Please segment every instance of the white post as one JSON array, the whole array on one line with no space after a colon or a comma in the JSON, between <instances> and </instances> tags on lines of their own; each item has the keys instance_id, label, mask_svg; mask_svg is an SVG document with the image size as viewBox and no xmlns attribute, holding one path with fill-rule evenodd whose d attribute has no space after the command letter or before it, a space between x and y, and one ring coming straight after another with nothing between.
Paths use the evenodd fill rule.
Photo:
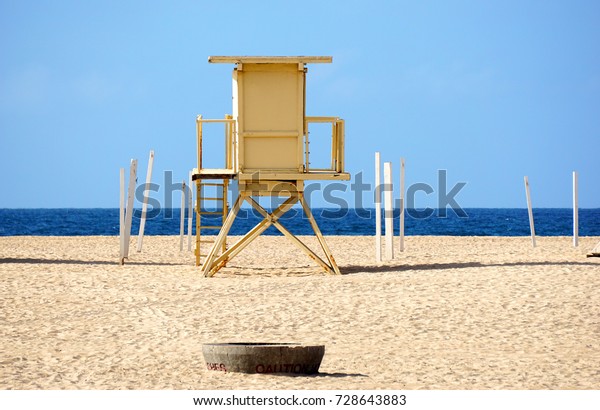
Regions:
<instances>
[{"instance_id":1,"label":"white post","mask_svg":"<svg viewBox=\"0 0 600 410\"><path fill-rule=\"evenodd\" d=\"M144 193L144 198L143 202L141 218L140 223L137 244L137 252L141 252L142 248L143 238L145 226L146 217L147 209L147 205L149 194L152 172L154 156L154 151L150 150L148 165Z\"/></svg>"},{"instance_id":2,"label":"white post","mask_svg":"<svg viewBox=\"0 0 600 410\"><path fill-rule=\"evenodd\" d=\"M573 171L573 246L576 247L578 246L578 175L576 171Z\"/></svg>"},{"instance_id":3,"label":"white post","mask_svg":"<svg viewBox=\"0 0 600 410\"><path fill-rule=\"evenodd\" d=\"M185 208L186 204L185 197L186 185L185 181L182 181L181 200L180 226L180 251L183 251L184 235L184 226Z\"/></svg>"},{"instance_id":4,"label":"white post","mask_svg":"<svg viewBox=\"0 0 600 410\"><path fill-rule=\"evenodd\" d=\"M532 209L529 184L527 175L524 178L525 187L526 191L526 195L528 210L529 219L532 245L534 247L536 246L536 242L535 233L534 223Z\"/></svg>"},{"instance_id":5,"label":"white post","mask_svg":"<svg viewBox=\"0 0 600 410\"><path fill-rule=\"evenodd\" d=\"M376 230L375 241L376 261L379 262L382 260L381 249L381 174L380 152L376 152L375 155L375 210Z\"/></svg>"},{"instance_id":6,"label":"white post","mask_svg":"<svg viewBox=\"0 0 600 410\"><path fill-rule=\"evenodd\" d=\"M188 220L187 231L188 247L188 251L192 251L192 225L194 212L193 205L193 193L194 195L192 176L192 171L189 171L188 185L189 189L188 204Z\"/></svg>"},{"instance_id":7,"label":"white post","mask_svg":"<svg viewBox=\"0 0 600 410\"><path fill-rule=\"evenodd\" d=\"M393 230L393 196L392 173L392 167L390 162L385 162L384 165L384 211L385 221L386 255L386 259L394 259L393 240L394 233Z\"/></svg>"},{"instance_id":8,"label":"white post","mask_svg":"<svg viewBox=\"0 0 600 410\"><path fill-rule=\"evenodd\" d=\"M125 245L124 231L125 232L125 178L125 168L120 168L120 185L119 218L119 241L120 245L119 256L119 264L122 265L124 264Z\"/></svg>"},{"instance_id":9,"label":"white post","mask_svg":"<svg viewBox=\"0 0 600 410\"><path fill-rule=\"evenodd\" d=\"M400 163L401 161L400 184L400 227L399 231L400 239L400 251L403 252L404 250L404 223L405 201L405 196L404 192L405 188L405 159L401 157Z\"/></svg>"},{"instance_id":10,"label":"white post","mask_svg":"<svg viewBox=\"0 0 600 410\"><path fill-rule=\"evenodd\" d=\"M124 253L123 257L128 259L129 251L131 230L133 213L134 197L135 191L135 187L137 180L137 159L131 159L130 168L129 182L128 187L128 191L127 206L125 212L125 229L124 236L125 240L124 247Z\"/></svg>"}]
</instances>

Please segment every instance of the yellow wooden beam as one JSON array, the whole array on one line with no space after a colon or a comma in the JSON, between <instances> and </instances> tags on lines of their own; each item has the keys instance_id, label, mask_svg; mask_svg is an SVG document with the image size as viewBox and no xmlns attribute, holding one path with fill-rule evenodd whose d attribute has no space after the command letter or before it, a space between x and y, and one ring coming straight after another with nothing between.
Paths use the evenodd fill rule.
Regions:
<instances>
[{"instance_id":1,"label":"yellow wooden beam","mask_svg":"<svg viewBox=\"0 0 600 410\"><path fill-rule=\"evenodd\" d=\"M332 56L208 56L208 62L211 63L266 63L280 64L283 63L332 63L333 59Z\"/></svg>"}]
</instances>

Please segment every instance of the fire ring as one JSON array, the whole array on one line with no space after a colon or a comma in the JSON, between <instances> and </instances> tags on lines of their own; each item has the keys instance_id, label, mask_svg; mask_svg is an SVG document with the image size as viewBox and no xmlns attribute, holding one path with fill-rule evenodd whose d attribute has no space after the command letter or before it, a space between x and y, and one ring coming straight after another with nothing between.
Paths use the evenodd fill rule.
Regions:
<instances>
[{"instance_id":1,"label":"fire ring","mask_svg":"<svg viewBox=\"0 0 600 410\"><path fill-rule=\"evenodd\" d=\"M208 371L237 372L253 374L285 374L289 375L298 374L317 374L325 351L325 345L305 345L294 343L212 343L203 345L203 353Z\"/></svg>"}]
</instances>

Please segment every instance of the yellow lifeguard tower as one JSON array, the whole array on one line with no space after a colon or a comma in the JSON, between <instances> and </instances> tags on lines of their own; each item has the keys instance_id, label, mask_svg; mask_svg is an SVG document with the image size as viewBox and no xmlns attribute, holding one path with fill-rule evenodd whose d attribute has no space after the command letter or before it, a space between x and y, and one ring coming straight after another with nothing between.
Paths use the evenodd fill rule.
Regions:
<instances>
[{"instance_id":1,"label":"yellow lifeguard tower","mask_svg":"<svg viewBox=\"0 0 600 410\"><path fill-rule=\"evenodd\" d=\"M332 63L332 57L324 56L265 57L237 56L213 56L208 58L208 63L228 63L235 64L233 72L233 115L226 115L224 119L204 119L199 115L196 120L198 167L192 172L197 191L196 214L196 265L201 266L204 276L211 277L272 224L323 268L327 273L340 274L339 269L304 197L304 180L350 180L350 175L344 172L344 120L337 117L307 117L305 113L306 72L308 63ZM299 201L317 237L325 256L325 261L282 225L278 220ZM225 129L225 151L224 168L204 168L202 161L203 123L224 123ZM311 123L331 123L331 168L314 169L310 167L309 128ZM244 200L265 218L229 249L226 243L227 236ZM268 212L253 198L261 196L282 197L288 198L272 212ZM226 194L231 179L237 179L239 194L230 211ZM222 214L222 226L202 225L202 216L208 214ZM207 201L222 201L222 210L208 212L204 206ZM206 240L206 235L202 234L203 229L221 229L214 241ZM210 196L204 194L204 186L216 187L223 194ZM207 254L202 254L201 245L207 242L212 244Z\"/></svg>"}]
</instances>

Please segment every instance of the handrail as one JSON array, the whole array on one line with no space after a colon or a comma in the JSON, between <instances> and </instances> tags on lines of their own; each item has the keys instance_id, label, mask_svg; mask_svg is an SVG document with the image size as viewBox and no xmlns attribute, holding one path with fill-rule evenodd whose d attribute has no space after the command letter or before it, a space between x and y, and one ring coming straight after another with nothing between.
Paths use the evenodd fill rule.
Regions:
<instances>
[{"instance_id":1,"label":"handrail","mask_svg":"<svg viewBox=\"0 0 600 410\"><path fill-rule=\"evenodd\" d=\"M328 116L308 116L304 118L305 126L304 142L305 146L304 173L315 172L325 172L344 173L344 144L345 124L344 120L338 117ZM205 119L199 114L196 119L197 141L197 153L198 171L202 170L202 153L203 123L223 123L225 126L225 169L234 172L238 172L238 141L237 122L231 115L227 115L222 119ZM309 131L309 123L331 123L332 127L331 140L331 168L310 168Z\"/></svg>"},{"instance_id":2,"label":"handrail","mask_svg":"<svg viewBox=\"0 0 600 410\"><path fill-rule=\"evenodd\" d=\"M202 170L202 140L203 136L202 123L221 123L225 124L225 169L232 171L235 171L237 164L237 158L236 151L237 139L236 120L230 115L226 115L226 118L222 119L203 119L201 115L198 115L196 119L197 145L197 155L198 171Z\"/></svg>"},{"instance_id":3,"label":"handrail","mask_svg":"<svg viewBox=\"0 0 600 410\"><path fill-rule=\"evenodd\" d=\"M305 122L316 123L324 123L336 121L341 119L339 117L325 116L306 116L305 118Z\"/></svg>"},{"instance_id":4,"label":"handrail","mask_svg":"<svg viewBox=\"0 0 600 410\"><path fill-rule=\"evenodd\" d=\"M338 117L324 116L306 116L304 125L305 133L304 138L305 146L305 161L304 166L305 172L318 171L342 173L344 172L344 144L345 124L344 120ZM331 163L331 168L327 168L311 169L310 166L309 156L310 152L309 147L309 123L332 123L332 128Z\"/></svg>"}]
</instances>

